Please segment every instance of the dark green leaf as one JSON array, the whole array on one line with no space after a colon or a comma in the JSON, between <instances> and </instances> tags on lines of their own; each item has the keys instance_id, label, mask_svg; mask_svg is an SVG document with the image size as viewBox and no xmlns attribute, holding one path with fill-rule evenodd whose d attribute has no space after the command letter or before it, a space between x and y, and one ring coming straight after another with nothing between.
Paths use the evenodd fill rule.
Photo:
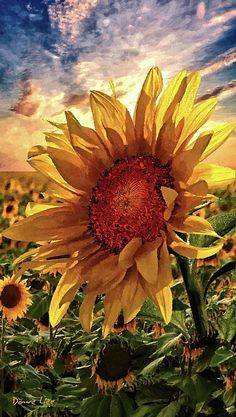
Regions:
<instances>
[{"instance_id":1,"label":"dark green leaf","mask_svg":"<svg viewBox=\"0 0 236 417\"><path fill-rule=\"evenodd\" d=\"M111 399L110 408L110 417L123 417L123 409L122 404L120 399L117 395L113 395Z\"/></svg>"},{"instance_id":2,"label":"dark green leaf","mask_svg":"<svg viewBox=\"0 0 236 417\"><path fill-rule=\"evenodd\" d=\"M229 350L224 347L219 347L215 352L211 359L209 366L214 367L215 367L225 362L230 359L234 356L236 356L236 353L232 352L234 351Z\"/></svg>"},{"instance_id":3,"label":"dark green leaf","mask_svg":"<svg viewBox=\"0 0 236 417\"><path fill-rule=\"evenodd\" d=\"M96 417L110 417L110 412L111 396L105 396L100 403L97 412Z\"/></svg>"},{"instance_id":4,"label":"dark green leaf","mask_svg":"<svg viewBox=\"0 0 236 417\"><path fill-rule=\"evenodd\" d=\"M221 317L217 320L215 324L214 324L218 331L219 335L221 339L226 341L229 342L233 339L236 334L235 318L236 314L236 306L235 304L231 304L231 305Z\"/></svg>"},{"instance_id":5,"label":"dark green leaf","mask_svg":"<svg viewBox=\"0 0 236 417\"><path fill-rule=\"evenodd\" d=\"M180 404L178 402L174 401L167 406L162 409L157 415L157 417L175 417L178 413L180 409Z\"/></svg>"},{"instance_id":6,"label":"dark green leaf","mask_svg":"<svg viewBox=\"0 0 236 417\"><path fill-rule=\"evenodd\" d=\"M145 376L152 373L156 371L157 367L161 364L165 357L166 356L161 356L163 357L158 357L158 358L152 361L146 366L143 368L139 374Z\"/></svg>"},{"instance_id":7,"label":"dark green leaf","mask_svg":"<svg viewBox=\"0 0 236 417\"><path fill-rule=\"evenodd\" d=\"M92 417L96 416L97 410L102 400L102 397L99 395L94 395L94 396L87 398L82 401L81 408L81 417Z\"/></svg>"},{"instance_id":8,"label":"dark green leaf","mask_svg":"<svg viewBox=\"0 0 236 417\"><path fill-rule=\"evenodd\" d=\"M118 394L120 398L123 408L124 413L124 417L130 417L133 412L134 412L135 408L135 403L133 399L128 396L125 392L120 391ZM105 417L103 414L101 417Z\"/></svg>"}]
</instances>

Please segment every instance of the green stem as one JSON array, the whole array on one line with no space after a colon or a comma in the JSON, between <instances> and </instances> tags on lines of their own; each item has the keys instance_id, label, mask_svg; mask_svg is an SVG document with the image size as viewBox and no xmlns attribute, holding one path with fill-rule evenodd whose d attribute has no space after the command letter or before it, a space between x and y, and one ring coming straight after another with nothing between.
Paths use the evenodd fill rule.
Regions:
<instances>
[{"instance_id":1,"label":"green stem","mask_svg":"<svg viewBox=\"0 0 236 417\"><path fill-rule=\"evenodd\" d=\"M49 320L49 325L50 341L54 340L53 339L53 328ZM50 283L50 287L49 291L50 295L50 298L52 298L53 292L53 286L51 282ZM50 301L51 303L51 300Z\"/></svg>"},{"instance_id":2,"label":"green stem","mask_svg":"<svg viewBox=\"0 0 236 417\"><path fill-rule=\"evenodd\" d=\"M2 313L1 320L1 352L0 350L1 366L2 364L4 355L5 347L5 319ZM0 392L2 396L4 393L4 368L2 368L0 372ZM3 410L4 409L0 408L0 417L4 416L3 415Z\"/></svg>"},{"instance_id":3,"label":"green stem","mask_svg":"<svg viewBox=\"0 0 236 417\"><path fill-rule=\"evenodd\" d=\"M205 302L203 296L203 291L201 287L200 283L196 275L196 260L185 258L178 255L178 263L180 267L188 296L197 333L200 338L205 338L208 334L209 328Z\"/></svg>"}]
</instances>

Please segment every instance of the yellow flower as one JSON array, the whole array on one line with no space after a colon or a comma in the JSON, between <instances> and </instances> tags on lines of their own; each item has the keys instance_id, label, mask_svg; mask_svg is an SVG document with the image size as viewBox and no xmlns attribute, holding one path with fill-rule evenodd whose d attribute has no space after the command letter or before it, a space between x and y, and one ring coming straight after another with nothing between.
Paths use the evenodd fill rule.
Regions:
<instances>
[{"instance_id":1,"label":"yellow flower","mask_svg":"<svg viewBox=\"0 0 236 417\"><path fill-rule=\"evenodd\" d=\"M31 295L28 290L23 281L16 282L13 278L5 278L4 280L0 280L0 311L2 310L4 316L9 322L14 321L18 318L23 317L26 312L28 307L31 303Z\"/></svg>"},{"instance_id":2,"label":"yellow flower","mask_svg":"<svg viewBox=\"0 0 236 417\"><path fill-rule=\"evenodd\" d=\"M192 258L203 258L211 256L221 249L222 242L210 247L194 247L183 241L177 233L193 233L217 236L212 227L205 219L187 213L204 199L214 198L207 189L227 185L235 179L234 169L201 162L225 141L235 127L236 123L229 123L195 137L196 133L209 118L216 105L216 99L212 98L194 105L200 81L200 73L182 71L174 77L156 104L157 99L162 89L162 77L158 68L152 68L148 73L141 90L132 120L129 112L113 93L111 97L99 91L92 91L90 98L95 130L81 125L71 112L66 112L67 124L52 124L61 131L46 134L47 147L37 146L29 152L29 163L53 182L48 191L58 202L39 204L29 203L27 210L28 217L5 231L4 235L12 239L40 242L42 246L18 258L21 268L16 274L16 278L29 268L45 273L57 269L65 271L53 296L49 312L52 325L56 326L65 314L79 287L86 282L86 296L80 308L80 321L86 331L90 331L94 303L98 294L105 294L103 336L107 335L123 309L125 323L131 321L139 311L145 298L149 297L158 305L166 323L170 321L172 308L171 282L172 278L168 246L178 254Z\"/></svg>"}]
</instances>

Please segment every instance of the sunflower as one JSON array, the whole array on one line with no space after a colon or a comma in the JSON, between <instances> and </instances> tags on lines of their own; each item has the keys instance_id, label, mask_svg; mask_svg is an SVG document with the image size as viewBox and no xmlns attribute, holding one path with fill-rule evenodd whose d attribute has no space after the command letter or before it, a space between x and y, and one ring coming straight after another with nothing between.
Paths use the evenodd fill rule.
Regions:
<instances>
[{"instance_id":1,"label":"sunflower","mask_svg":"<svg viewBox=\"0 0 236 417\"><path fill-rule=\"evenodd\" d=\"M43 316L38 319L35 320L35 324L36 324L39 331L47 331L49 328L49 315L47 311Z\"/></svg>"},{"instance_id":2,"label":"sunflower","mask_svg":"<svg viewBox=\"0 0 236 417\"><path fill-rule=\"evenodd\" d=\"M31 295L28 290L26 286L24 281L20 281L16 282L13 278L6 277L6 278L0 281L0 310L2 310L4 316L9 322L14 321L19 317L23 317L27 310L28 306L32 303L31 299Z\"/></svg>"},{"instance_id":3,"label":"sunflower","mask_svg":"<svg viewBox=\"0 0 236 417\"><path fill-rule=\"evenodd\" d=\"M28 364L38 371L39 372L44 372L53 367L53 365L57 356L57 354L55 350L49 345L45 344L38 344L38 345L30 347L26 353L26 357L25 358L26 364Z\"/></svg>"},{"instance_id":4,"label":"sunflower","mask_svg":"<svg viewBox=\"0 0 236 417\"><path fill-rule=\"evenodd\" d=\"M97 354L93 362L92 370L92 374L96 376L96 383L100 391L105 394L107 390L111 389L120 390L125 382L126 383L133 381L134 375L131 370L132 364L131 351L129 346L123 341L122 345L118 339L111 339Z\"/></svg>"},{"instance_id":5,"label":"sunflower","mask_svg":"<svg viewBox=\"0 0 236 417\"><path fill-rule=\"evenodd\" d=\"M91 91L90 100L95 130L81 125L71 112L66 112L66 124L51 123L59 130L46 134L47 147L36 146L29 153L29 163L51 181L48 192L58 203L30 204L27 209L28 217L5 231L4 235L12 239L40 242L41 246L19 257L16 262L22 265L16 277L29 268L45 273L56 268L64 271L51 302L49 315L52 325L56 326L65 314L79 287L86 281L86 296L80 308L80 321L86 331L90 331L93 315L93 306L98 294L105 294L103 333L104 337L109 333L122 309L125 322L131 321L140 309L146 297L151 298L158 306L166 323L170 321L172 309L172 295L170 289L172 278L168 247L177 254L192 258L203 258L211 256L222 248L221 242L209 247L193 247L180 237L179 233L205 234L218 237L208 221L188 213L205 199L215 199L208 192L209 188L224 186L235 180L235 171L230 168L201 162L224 142L236 127L236 123L227 123L197 136L197 132L209 118L217 103L216 97L194 104L200 81L199 72L187 73L184 69L172 79L156 104L163 85L161 71L155 67L148 72L136 104L133 120L127 108L117 99L114 87L112 96L96 91Z\"/></svg>"}]
</instances>

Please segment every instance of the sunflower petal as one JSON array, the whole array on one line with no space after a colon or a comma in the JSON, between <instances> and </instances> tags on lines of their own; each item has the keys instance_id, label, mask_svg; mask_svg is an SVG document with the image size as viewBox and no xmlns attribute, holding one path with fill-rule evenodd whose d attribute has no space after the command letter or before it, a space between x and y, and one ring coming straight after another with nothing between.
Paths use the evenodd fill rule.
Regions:
<instances>
[{"instance_id":1,"label":"sunflower petal","mask_svg":"<svg viewBox=\"0 0 236 417\"><path fill-rule=\"evenodd\" d=\"M49 312L50 321L52 326L55 327L61 320L65 314L78 289L83 282L82 277L78 276L78 266L77 264L67 270L60 279L52 298L50 305Z\"/></svg>"},{"instance_id":2,"label":"sunflower petal","mask_svg":"<svg viewBox=\"0 0 236 417\"><path fill-rule=\"evenodd\" d=\"M89 333L91 329L91 327L93 320L93 309L97 294L98 293L92 292L86 295L79 309L79 318L81 325L85 331Z\"/></svg>"},{"instance_id":3,"label":"sunflower petal","mask_svg":"<svg viewBox=\"0 0 236 417\"><path fill-rule=\"evenodd\" d=\"M160 247L158 259L159 260L158 281L156 287L156 291L160 291L165 287L170 285L170 284L173 280L172 272L170 258L166 242L166 240L164 239L161 247Z\"/></svg>"},{"instance_id":4,"label":"sunflower petal","mask_svg":"<svg viewBox=\"0 0 236 417\"><path fill-rule=\"evenodd\" d=\"M183 96L180 102L177 113L176 118L176 124L178 124L182 118L187 116L192 109L193 107L197 92L200 84L201 78L201 77L200 73L196 71L188 75L187 78L186 88Z\"/></svg>"},{"instance_id":5,"label":"sunflower petal","mask_svg":"<svg viewBox=\"0 0 236 417\"><path fill-rule=\"evenodd\" d=\"M154 246L155 247L150 247L150 250L147 245L147 244L143 246L135 258L136 265L138 270L144 279L148 282L153 284L157 282L158 276L158 264L157 249L159 245L160 247L161 241L158 240Z\"/></svg>"},{"instance_id":6,"label":"sunflower petal","mask_svg":"<svg viewBox=\"0 0 236 417\"><path fill-rule=\"evenodd\" d=\"M134 119L136 135L137 139L146 139L151 144L152 136L151 138L156 105L156 101L162 89L163 83L162 76L159 68L155 67L150 69L143 84L139 97L137 101L135 110L134 115Z\"/></svg>"},{"instance_id":7,"label":"sunflower petal","mask_svg":"<svg viewBox=\"0 0 236 417\"><path fill-rule=\"evenodd\" d=\"M217 187L217 188L226 186L230 184L235 181L236 177L236 172L234 169L227 167L223 167L216 164L199 164L194 168L193 173L193 174L190 179L190 184L199 180L199 179L204 180L207 182L209 187L212 188Z\"/></svg>"},{"instance_id":8,"label":"sunflower petal","mask_svg":"<svg viewBox=\"0 0 236 417\"><path fill-rule=\"evenodd\" d=\"M217 98L210 98L196 105L191 112L187 117L181 134L177 145L176 150L181 147L181 150L186 147L189 141L194 134L209 118L211 114L215 108L217 103Z\"/></svg>"},{"instance_id":9,"label":"sunflower petal","mask_svg":"<svg viewBox=\"0 0 236 417\"><path fill-rule=\"evenodd\" d=\"M103 337L106 337L110 332L115 322L116 321L121 310L121 302L119 294L122 289L122 284L119 285L112 290L107 293L105 298L104 305L104 309L105 317L104 319L102 331Z\"/></svg>"},{"instance_id":10,"label":"sunflower petal","mask_svg":"<svg viewBox=\"0 0 236 417\"><path fill-rule=\"evenodd\" d=\"M211 236L215 236L216 237L221 238L214 230L212 226L206 219L196 216L190 216L186 218L177 217L174 216L171 218L171 222L169 222L170 226L176 231L183 233L204 234Z\"/></svg>"},{"instance_id":11,"label":"sunflower petal","mask_svg":"<svg viewBox=\"0 0 236 417\"><path fill-rule=\"evenodd\" d=\"M156 294L155 299L156 297L156 302L159 308L163 318L166 324L167 324L170 322L172 314L172 295L171 290L168 285L158 292Z\"/></svg>"},{"instance_id":12,"label":"sunflower petal","mask_svg":"<svg viewBox=\"0 0 236 417\"><path fill-rule=\"evenodd\" d=\"M222 242L215 244L217 245L206 247L199 247L190 245L180 239L174 232L169 230L169 234L171 238L172 241L169 246L177 253L182 256L183 256L196 259L203 259L211 256L215 254L220 250L221 250L223 246Z\"/></svg>"},{"instance_id":13,"label":"sunflower petal","mask_svg":"<svg viewBox=\"0 0 236 417\"><path fill-rule=\"evenodd\" d=\"M124 317L124 322L127 323L132 320L136 316L140 309L144 301L145 297L145 293L139 281L138 272L135 266L134 266L128 270L125 277L123 291L121 298L121 303L123 311Z\"/></svg>"},{"instance_id":14,"label":"sunflower petal","mask_svg":"<svg viewBox=\"0 0 236 417\"><path fill-rule=\"evenodd\" d=\"M128 243L122 250L119 255L119 264L121 268L126 269L133 265L134 261L134 257L137 251L142 244L142 239L140 238L133 238L132 240L128 242Z\"/></svg>"}]
</instances>

